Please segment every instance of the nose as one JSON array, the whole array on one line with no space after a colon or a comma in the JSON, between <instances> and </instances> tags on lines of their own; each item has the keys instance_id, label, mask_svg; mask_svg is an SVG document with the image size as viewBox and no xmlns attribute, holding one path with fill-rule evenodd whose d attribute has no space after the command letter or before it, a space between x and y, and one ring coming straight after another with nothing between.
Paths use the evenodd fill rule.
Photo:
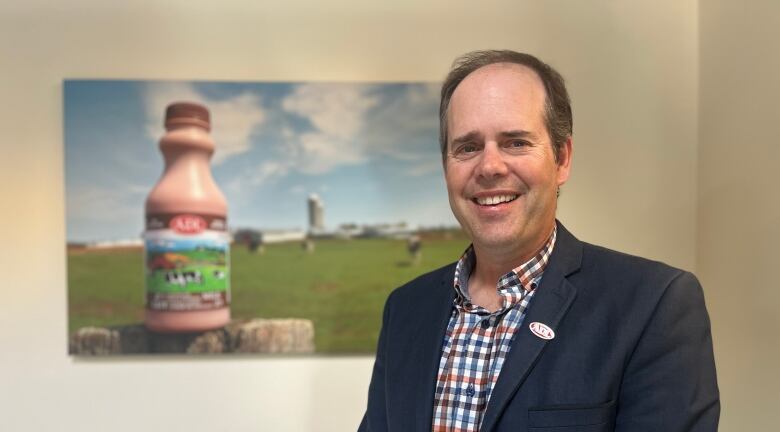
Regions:
<instances>
[{"instance_id":1,"label":"nose","mask_svg":"<svg viewBox=\"0 0 780 432\"><path fill-rule=\"evenodd\" d=\"M503 176L508 173L508 168L503 154L495 143L488 143L484 148L477 169L479 176L488 179Z\"/></svg>"}]
</instances>

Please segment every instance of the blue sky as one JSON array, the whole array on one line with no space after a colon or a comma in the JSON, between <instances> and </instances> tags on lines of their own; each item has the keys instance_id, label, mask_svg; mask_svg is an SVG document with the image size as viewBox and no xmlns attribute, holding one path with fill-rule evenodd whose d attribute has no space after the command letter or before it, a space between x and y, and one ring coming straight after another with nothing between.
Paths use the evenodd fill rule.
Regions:
<instances>
[{"instance_id":1,"label":"blue sky","mask_svg":"<svg viewBox=\"0 0 780 432\"><path fill-rule=\"evenodd\" d=\"M438 148L438 83L246 83L161 81L97 81L77 80L64 83L67 241L73 242L135 238L143 231L144 199L163 172L163 160L156 143L165 131L162 125L165 107L172 101L188 100L204 103L212 113L212 134L218 147L212 160L212 174L229 201L229 227L306 229L307 225L306 200L310 193L319 194L325 205L325 225L331 229L343 223L393 223L403 221L416 226L457 225L448 207Z\"/></svg>"}]
</instances>

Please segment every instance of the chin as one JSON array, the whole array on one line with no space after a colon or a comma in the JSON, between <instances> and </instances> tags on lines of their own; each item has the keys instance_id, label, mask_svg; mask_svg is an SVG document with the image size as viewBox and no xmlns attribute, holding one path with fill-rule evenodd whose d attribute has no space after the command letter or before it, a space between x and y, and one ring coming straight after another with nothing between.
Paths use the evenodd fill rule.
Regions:
<instances>
[{"instance_id":1,"label":"chin","mask_svg":"<svg viewBox=\"0 0 780 432\"><path fill-rule=\"evenodd\" d=\"M481 232L471 238L473 242L482 246L498 249L516 245L520 238L519 234L512 233L508 230L503 230L497 231L493 230L493 232Z\"/></svg>"}]
</instances>

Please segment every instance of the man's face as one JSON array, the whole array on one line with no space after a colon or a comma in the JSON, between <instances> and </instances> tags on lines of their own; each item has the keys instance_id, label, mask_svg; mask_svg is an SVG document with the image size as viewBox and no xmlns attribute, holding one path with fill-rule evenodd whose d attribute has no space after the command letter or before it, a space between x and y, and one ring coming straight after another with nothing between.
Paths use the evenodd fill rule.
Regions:
<instances>
[{"instance_id":1,"label":"man's face","mask_svg":"<svg viewBox=\"0 0 780 432\"><path fill-rule=\"evenodd\" d=\"M528 259L546 240L554 225L557 188L568 179L571 151L570 139L559 154L560 162L556 163L549 135L544 122L545 91L541 80L531 69L515 64L494 64L480 68L465 78L453 93L448 110L448 137L445 175L451 209L477 249L522 256L517 258Z\"/></svg>"}]
</instances>

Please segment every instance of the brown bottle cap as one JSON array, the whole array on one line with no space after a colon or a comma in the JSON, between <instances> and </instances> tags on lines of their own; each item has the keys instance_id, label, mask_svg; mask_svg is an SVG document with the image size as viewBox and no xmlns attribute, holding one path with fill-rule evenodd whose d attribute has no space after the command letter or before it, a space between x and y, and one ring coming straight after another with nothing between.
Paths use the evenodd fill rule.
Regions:
<instances>
[{"instance_id":1,"label":"brown bottle cap","mask_svg":"<svg viewBox=\"0 0 780 432\"><path fill-rule=\"evenodd\" d=\"M189 102L176 102L169 105L166 110L165 121L165 128L178 125L195 125L210 130L210 117L208 109L204 106L200 104Z\"/></svg>"}]
</instances>

